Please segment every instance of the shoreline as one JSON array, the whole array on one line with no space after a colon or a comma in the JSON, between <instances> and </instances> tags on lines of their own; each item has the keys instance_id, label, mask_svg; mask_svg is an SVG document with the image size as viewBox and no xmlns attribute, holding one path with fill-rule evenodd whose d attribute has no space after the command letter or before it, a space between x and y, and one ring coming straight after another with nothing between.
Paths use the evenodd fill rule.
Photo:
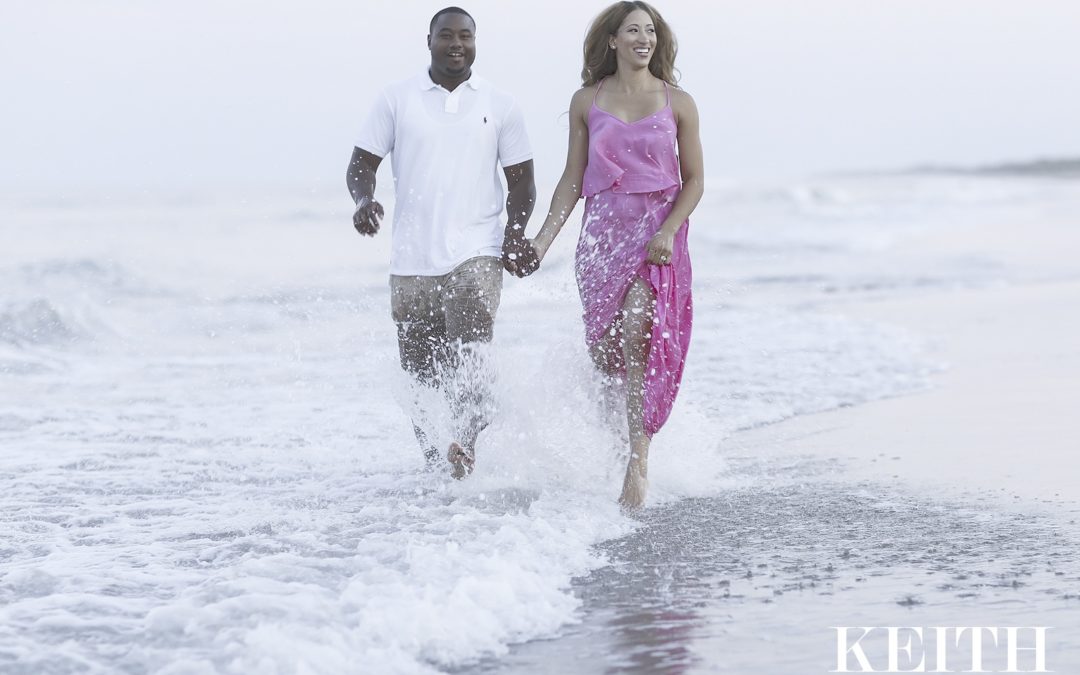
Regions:
<instances>
[{"instance_id":1,"label":"shoreline","mask_svg":"<svg viewBox=\"0 0 1080 675\"><path fill-rule=\"evenodd\" d=\"M1080 313L1070 313L1068 307L1080 308L1080 280L1057 280L961 289L889 299L853 299L830 308L833 312L899 326L933 340L930 357L947 365L934 376L932 389L796 418L734 434L726 443L728 450L751 457L802 454L848 460L845 467L853 479L896 480L936 490L970 492L1080 507L1080 488L1072 472L1060 470L1075 460L1076 439L1080 437L1080 418L1073 412L1080 395Z\"/></svg>"},{"instance_id":2,"label":"shoreline","mask_svg":"<svg viewBox=\"0 0 1080 675\"><path fill-rule=\"evenodd\" d=\"M836 660L829 625L1047 625L1059 627L1047 643L1048 664L1060 672L1076 665L1076 637L1069 628L1077 597L1069 591L1076 576L1076 514L1080 514L1080 490L1070 472L1060 470L1080 429L1080 418L1068 415L1070 403L1080 399L1080 350L1074 345L1080 318L1052 308L1080 304L1080 280L1056 280L935 291L890 298L853 297L823 306L823 311L895 325L931 339L930 357L948 366L932 376L932 389L785 420L731 435L721 446L734 471L761 472L764 479L717 495L690 498L645 510L639 531L598 545L611 564L573 581L574 595L583 601L575 621L549 636L509 645L508 652L445 670L457 674L535 673L579 669L763 674L825 672Z\"/></svg>"}]
</instances>

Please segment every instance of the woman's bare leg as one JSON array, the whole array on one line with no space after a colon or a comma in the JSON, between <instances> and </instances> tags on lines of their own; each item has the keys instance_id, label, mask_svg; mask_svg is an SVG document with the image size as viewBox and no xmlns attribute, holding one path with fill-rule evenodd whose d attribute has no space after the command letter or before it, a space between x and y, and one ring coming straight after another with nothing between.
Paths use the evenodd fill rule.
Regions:
<instances>
[{"instance_id":1,"label":"woman's bare leg","mask_svg":"<svg viewBox=\"0 0 1080 675\"><path fill-rule=\"evenodd\" d=\"M621 316L616 316L607 334L598 342L590 346L589 352L595 366L601 375L597 404L598 408L597 412L602 421L618 436L625 437L625 394L624 379L620 371L622 363L621 328Z\"/></svg>"},{"instance_id":2,"label":"woman's bare leg","mask_svg":"<svg viewBox=\"0 0 1080 675\"><path fill-rule=\"evenodd\" d=\"M655 305L655 293L641 278L635 278L627 292L622 311L622 347L627 376L627 417L630 441L630 456L619 502L625 509L637 509L644 504L647 491L647 460L651 438L645 432L643 423L644 409L644 389L645 371L649 352Z\"/></svg>"}]
</instances>

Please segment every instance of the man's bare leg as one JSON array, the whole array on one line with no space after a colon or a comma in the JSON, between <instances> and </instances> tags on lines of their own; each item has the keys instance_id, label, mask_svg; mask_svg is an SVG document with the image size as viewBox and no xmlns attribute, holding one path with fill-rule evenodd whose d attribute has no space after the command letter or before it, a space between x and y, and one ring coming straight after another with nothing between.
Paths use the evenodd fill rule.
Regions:
<instances>
[{"instance_id":1,"label":"man's bare leg","mask_svg":"<svg viewBox=\"0 0 1080 675\"><path fill-rule=\"evenodd\" d=\"M426 432L414 422L413 424L414 434L423 452L425 460L425 468L429 471L435 470L439 464L440 454L437 447L430 440Z\"/></svg>"},{"instance_id":2,"label":"man's bare leg","mask_svg":"<svg viewBox=\"0 0 1080 675\"><path fill-rule=\"evenodd\" d=\"M447 385L447 391L457 424L455 441L450 444L447 457L452 466L451 476L460 479L472 473L475 463L475 448L478 435L489 423L492 412L490 385L486 350L493 338L493 324L501 296L503 267L499 258L482 257L473 259L463 264L447 279L445 312L448 338L450 342L446 365L452 372Z\"/></svg>"},{"instance_id":3,"label":"man's bare leg","mask_svg":"<svg viewBox=\"0 0 1080 675\"><path fill-rule=\"evenodd\" d=\"M391 277L391 301L393 317L396 324L401 368L413 378L416 386L435 388L439 387L438 374L438 364L446 350L446 328L441 314L433 310L434 300L431 280L415 277ZM441 454L421 424L422 416L413 418L414 433L424 454L427 468L432 469L437 463ZM419 395L414 391L414 398Z\"/></svg>"},{"instance_id":4,"label":"man's bare leg","mask_svg":"<svg viewBox=\"0 0 1080 675\"><path fill-rule=\"evenodd\" d=\"M433 337L429 334L421 339L416 330L404 330L400 328L397 334L397 348L400 352L402 368L415 380L414 386L438 388L438 381L433 363L433 350L446 348L432 346ZM423 453L423 458L429 471L434 469L440 459L441 453L421 425L421 421L427 416L421 412L419 417L413 419L413 431ZM413 391L414 400L421 392Z\"/></svg>"},{"instance_id":5,"label":"man's bare leg","mask_svg":"<svg viewBox=\"0 0 1080 675\"><path fill-rule=\"evenodd\" d=\"M624 509L635 510L644 505L647 492L647 463L651 437L645 433L643 424L644 408L644 378L650 345L655 303L655 296L651 288L640 278L635 278L628 289L622 312L622 345L627 375L627 417L630 440L630 453L619 503Z\"/></svg>"}]
</instances>

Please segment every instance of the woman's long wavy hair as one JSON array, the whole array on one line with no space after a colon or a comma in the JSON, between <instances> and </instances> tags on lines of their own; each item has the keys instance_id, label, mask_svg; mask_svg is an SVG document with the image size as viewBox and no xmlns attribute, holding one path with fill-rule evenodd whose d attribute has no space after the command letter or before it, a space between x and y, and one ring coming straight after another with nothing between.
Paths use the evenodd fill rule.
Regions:
<instances>
[{"instance_id":1,"label":"woman's long wavy hair","mask_svg":"<svg viewBox=\"0 0 1080 675\"><path fill-rule=\"evenodd\" d=\"M637 0L617 2L600 13L593 22L586 36L584 44L584 64L581 75L583 86L590 86L615 73L617 68L615 51L609 48L609 39L615 35L628 15L638 9L645 11L651 17L656 33L656 47L649 65L650 72L656 77L677 87L676 71L674 63L677 52L677 43L670 27L657 10L646 2Z\"/></svg>"}]
</instances>

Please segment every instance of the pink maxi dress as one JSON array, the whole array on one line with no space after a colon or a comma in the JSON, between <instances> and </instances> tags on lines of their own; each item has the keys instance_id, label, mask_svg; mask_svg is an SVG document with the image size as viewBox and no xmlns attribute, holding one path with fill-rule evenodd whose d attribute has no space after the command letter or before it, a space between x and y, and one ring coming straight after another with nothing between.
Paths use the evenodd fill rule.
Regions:
<instances>
[{"instance_id":1,"label":"pink maxi dress","mask_svg":"<svg viewBox=\"0 0 1080 675\"><path fill-rule=\"evenodd\" d=\"M688 221L683 223L675 237L672 259L668 266L648 263L646 246L670 212L682 186L676 143L677 127L668 92L667 104L659 112L629 124L599 108L594 101L588 114L589 148L582 189L586 202L581 234L576 251L576 275L583 308L587 344L591 347L601 342L612 330L632 280L640 277L652 288L657 300L644 384L644 431L651 436L667 421L678 391L689 345L692 324L691 265L687 243ZM621 348L608 353L609 364L619 372L625 372Z\"/></svg>"}]
</instances>

